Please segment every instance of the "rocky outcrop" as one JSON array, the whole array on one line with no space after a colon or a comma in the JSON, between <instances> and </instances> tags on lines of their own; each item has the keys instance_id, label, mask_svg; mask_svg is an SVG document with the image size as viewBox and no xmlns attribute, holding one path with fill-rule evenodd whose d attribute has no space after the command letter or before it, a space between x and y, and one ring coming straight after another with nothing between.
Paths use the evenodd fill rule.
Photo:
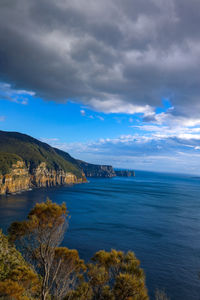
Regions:
<instances>
[{"instance_id":1,"label":"rocky outcrop","mask_svg":"<svg viewBox=\"0 0 200 300\"><path fill-rule=\"evenodd\" d=\"M3 184L4 181L9 182L9 186L13 184L13 190L15 190L14 185L18 186L19 185L14 177L10 173L10 169L14 163L20 160L24 162L28 168L28 171L31 175L31 184L34 186L49 186L74 182L82 182L86 180L83 174L84 172L87 177L101 177L108 178L116 176L112 166L106 165L97 165L78 160L74 158L69 154L59 149L53 147L30 136L16 132L12 132L0 131L0 174L2 174L1 178L2 184L1 182L2 189L6 189L10 191L12 189L7 188L7 184Z\"/></svg>"},{"instance_id":2,"label":"rocky outcrop","mask_svg":"<svg viewBox=\"0 0 200 300\"><path fill-rule=\"evenodd\" d=\"M97 165L88 163L78 160L77 159L77 163L80 169L82 169L82 170L86 176L87 177L94 177L111 178L116 176L115 172L112 166L106 165Z\"/></svg>"},{"instance_id":3,"label":"rocky outcrop","mask_svg":"<svg viewBox=\"0 0 200 300\"><path fill-rule=\"evenodd\" d=\"M115 170L115 172L116 176L125 177L134 177L135 176L135 172L131 170Z\"/></svg>"},{"instance_id":4,"label":"rocky outcrop","mask_svg":"<svg viewBox=\"0 0 200 300\"><path fill-rule=\"evenodd\" d=\"M134 176L134 172L130 173L130 171L114 171L113 167L109 165L97 165L78 160L74 158L69 154L59 149L54 148L49 145L38 140L30 136L16 132L10 132L0 131L0 194L13 193L29 189L33 187L48 187L58 185L70 184L87 182L86 177L107 178L111 178L117 176Z\"/></svg>"},{"instance_id":5,"label":"rocky outcrop","mask_svg":"<svg viewBox=\"0 0 200 300\"><path fill-rule=\"evenodd\" d=\"M82 169L86 176L87 177L92 177L99 178L97 177L107 178L111 178L116 176L125 177L133 177L135 176L135 172L132 170L114 170L112 166L108 165L98 165L87 163L83 161L77 160L77 164L80 169Z\"/></svg>"},{"instance_id":6,"label":"rocky outcrop","mask_svg":"<svg viewBox=\"0 0 200 300\"><path fill-rule=\"evenodd\" d=\"M9 173L4 175L0 175L0 194L13 193L20 192L35 187L47 187L59 185L72 184L87 182L84 172L79 179L75 174L61 170L55 171L57 170L50 170L46 167L46 163L42 163L36 168L30 171L26 166L24 161L17 161L15 165L14 163Z\"/></svg>"},{"instance_id":7,"label":"rocky outcrop","mask_svg":"<svg viewBox=\"0 0 200 300\"><path fill-rule=\"evenodd\" d=\"M81 178L77 178L75 174L61 170L55 171L57 170L48 170L45 163L41 163L37 168L33 170L32 178L31 183L32 181L33 186L40 187L48 187L58 185L71 184L87 182L86 177L85 179L85 174L83 173Z\"/></svg>"},{"instance_id":8,"label":"rocky outcrop","mask_svg":"<svg viewBox=\"0 0 200 300\"><path fill-rule=\"evenodd\" d=\"M24 162L22 161L17 161L16 164L13 164L11 169L9 173L4 175L0 175L0 194L11 193L29 189L31 184L31 178L28 170L26 167Z\"/></svg>"}]
</instances>

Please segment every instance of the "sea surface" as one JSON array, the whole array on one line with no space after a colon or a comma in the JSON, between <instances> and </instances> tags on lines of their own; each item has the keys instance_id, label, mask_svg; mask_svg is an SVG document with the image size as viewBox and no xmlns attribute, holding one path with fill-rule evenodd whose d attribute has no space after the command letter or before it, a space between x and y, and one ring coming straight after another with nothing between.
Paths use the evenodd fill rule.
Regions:
<instances>
[{"instance_id":1,"label":"sea surface","mask_svg":"<svg viewBox=\"0 0 200 300\"><path fill-rule=\"evenodd\" d=\"M87 260L99 249L109 250L113 248L126 251L132 250L140 260L146 274L146 282L152 299L156 288L164 289L172 300L195 300L200 299L200 281L197 276L200 271L200 178L189 175L177 175L137 171L135 178L128 178L118 177L110 179L90 179L89 183L65 187L57 187L46 189L37 189L19 194L0 197L0 223L5 233L11 222L24 219L36 202L44 201L48 197L58 203L66 202L70 215L69 227L64 238L63 245L72 248L78 249L81 257Z\"/></svg>"}]
</instances>

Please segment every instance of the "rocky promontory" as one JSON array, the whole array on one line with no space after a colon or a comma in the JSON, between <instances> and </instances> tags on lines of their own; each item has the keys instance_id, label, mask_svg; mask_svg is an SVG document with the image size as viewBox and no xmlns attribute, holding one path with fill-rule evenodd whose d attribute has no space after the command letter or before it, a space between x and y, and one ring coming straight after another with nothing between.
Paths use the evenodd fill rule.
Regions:
<instances>
[{"instance_id":1,"label":"rocky promontory","mask_svg":"<svg viewBox=\"0 0 200 300\"><path fill-rule=\"evenodd\" d=\"M81 170L85 173L86 177L96 177L111 178L116 176L115 172L112 166L108 165L98 165L92 164L77 160L78 165Z\"/></svg>"},{"instance_id":2,"label":"rocky promontory","mask_svg":"<svg viewBox=\"0 0 200 300\"><path fill-rule=\"evenodd\" d=\"M134 177L135 175L135 171L131 170L115 170L115 172L116 176L123 177Z\"/></svg>"},{"instance_id":3,"label":"rocky promontory","mask_svg":"<svg viewBox=\"0 0 200 300\"><path fill-rule=\"evenodd\" d=\"M59 185L87 182L85 175L79 167L68 159L63 157L51 146L27 135L15 132L10 132L0 131L0 194L14 193L36 187L47 187Z\"/></svg>"},{"instance_id":4,"label":"rocky promontory","mask_svg":"<svg viewBox=\"0 0 200 300\"><path fill-rule=\"evenodd\" d=\"M0 176L0 194L4 194L13 193L24 191L36 187L49 187L58 185L73 184L87 182L87 180L84 174L79 178L74 174L70 172L66 172L62 170L48 170L45 163L41 163L37 168L30 170L26 165L24 161L18 161L14 164L13 164L8 173Z\"/></svg>"},{"instance_id":5,"label":"rocky promontory","mask_svg":"<svg viewBox=\"0 0 200 300\"><path fill-rule=\"evenodd\" d=\"M123 176L127 177L135 175L134 171L126 170L114 170L111 165L98 165L85 162L74 158L67 153L59 149L54 148L49 145L27 135L16 132L10 132L0 131L0 194L14 193L30 189L36 187L49 187L59 185L82 183L87 182L87 177L106 178L111 178L117 176Z\"/></svg>"},{"instance_id":6,"label":"rocky promontory","mask_svg":"<svg viewBox=\"0 0 200 300\"><path fill-rule=\"evenodd\" d=\"M108 178L116 176L112 166L102 165L96 165L75 159L65 152L61 150L54 148L49 145L27 135L15 132L10 132L0 131L0 194L14 193L30 189L36 187L49 187L58 185L73 184L87 182L86 177L103 177Z\"/></svg>"}]
</instances>

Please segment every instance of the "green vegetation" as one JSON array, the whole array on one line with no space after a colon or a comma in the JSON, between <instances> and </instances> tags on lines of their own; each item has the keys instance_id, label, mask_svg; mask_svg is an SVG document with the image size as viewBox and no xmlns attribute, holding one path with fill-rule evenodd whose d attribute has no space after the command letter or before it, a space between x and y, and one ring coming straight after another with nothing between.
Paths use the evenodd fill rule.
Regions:
<instances>
[{"instance_id":1,"label":"green vegetation","mask_svg":"<svg viewBox=\"0 0 200 300\"><path fill-rule=\"evenodd\" d=\"M71 250L65 247L59 247L68 222L68 213L65 204L58 205L48 200L44 203L37 204L29 213L26 220L12 223L9 229L9 241L1 232L0 239L0 299L9 300L32 300L30 299L53 300L147 300L149 299L145 283L145 276L143 271L140 267L140 262L135 256L133 252L126 253L114 250L108 252L101 250L95 254L90 263L86 264L79 257L77 250ZM17 247L21 252L23 256L16 250L13 243L16 243Z\"/></svg>"},{"instance_id":2,"label":"green vegetation","mask_svg":"<svg viewBox=\"0 0 200 300\"><path fill-rule=\"evenodd\" d=\"M81 282L76 289L76 290L69 294L65 299L70 299L77 300L81 299L96 300L94 299L103 300L147 300L149 299L147 291L145 284L145 276L143 271L140 267L140 261L135 257L134 253L130 251L127 253L120 251L112 250L111 252L107 252L102 250L97 252L92 259L92 263L87 264L87 269L85 275L86 279Z\"/></svg>"},{"instance_id":3,"label":"green vegetation","mask_svg":"<svg viewBox=\"0 0 200 300\"><path fill-rule=\"evenodd\" d=\"M10 162L12 157L9 158L9 154L15 154L15 158L19 157L25 161L26 165L30 168L30 172L40 164L40 163L45 162L48 169L61 170L75 174L78 178L82 178L82 173L78 166L68 159L61 156L57 150L47 144L42 142L27 135L14 132L8 132L0 131L0 169L4 174L10 167ZM3 156L5 153L8 155L9 161L8 163L6 157L3 160ZM13 158L14 161L14 155Z\"/></svg>"},{"instance_id":4,"label":"green vegetation","mask_svg":"<svg viewBox=\"0 0 200 300\"><path fill-rule=\"evenodd\" d=\"M54 290L56 285L56 279L59 275L68 257L69 251L65 248L57 248L61 241L65 230L66 224L67 213L65 205L57 205L48 200L46 203L37 204L29 213L27 220L20 222L15 222L9 227L10 241L17 241L27 260L30 261L37 271L42 275L41 294L41 299L46 299L52 290ZM58 292L56 288L56 295Z\"/></svg>"},{"instance_id":5,"label":"green vegetation","mask_svg":"<svg viewBox=\"0 0 200 300\"><path fill-rule=\"evenodd\" d=\"M10 170L13 164L17 162L17 161L21 161L22 159L21 157L12 153L8 153L0 152L0 174L4 175L10 172Z\"/></svg>"},{"instance_id":6,"label":"green vegetation","mask_svg":"<svg viewBox=\"0 0 200 300\"><path fill-rule=\"evenodd\" d=\"M7 237L0 231L0 299L14 299L19 300L38 299L40 291L40 280L38 275L33 269L33 267L28 264L14 246L10 244Z\"/></svg>"}]
</instances>

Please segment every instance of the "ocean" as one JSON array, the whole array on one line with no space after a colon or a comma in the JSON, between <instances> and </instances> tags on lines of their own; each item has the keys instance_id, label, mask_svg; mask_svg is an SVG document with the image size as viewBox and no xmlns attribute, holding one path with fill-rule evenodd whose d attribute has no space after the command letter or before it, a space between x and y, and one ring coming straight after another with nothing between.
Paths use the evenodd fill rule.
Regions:
<instances>
[{"instance_id":1,"label":"ocean","mask_svg":"<svg viewBox=\"0 0 200 300\"><path fill-rule=\"evenodd\" d=\"M156 288L164 289L172 300L195 300L200 299L200 281L198 277L200 270L200 178L190 175L170 174L136 171L136 177L119 177L108 179L90 179L88 183L79 185L37 189L19 194L0 197L0 223L5 233L10 223L17 220L23 220L35 203L43 201L48 197L58 203L66 202L70 217L69 226L64 238L62 245L71 248L78 249L80 256L87 261L97 251L101 249L109 250L113 248L125 251L131 250L135 252L136 256L140 259L142 268L145 270L147 286L152 300Z\"/></svg>"}]
</instances>

